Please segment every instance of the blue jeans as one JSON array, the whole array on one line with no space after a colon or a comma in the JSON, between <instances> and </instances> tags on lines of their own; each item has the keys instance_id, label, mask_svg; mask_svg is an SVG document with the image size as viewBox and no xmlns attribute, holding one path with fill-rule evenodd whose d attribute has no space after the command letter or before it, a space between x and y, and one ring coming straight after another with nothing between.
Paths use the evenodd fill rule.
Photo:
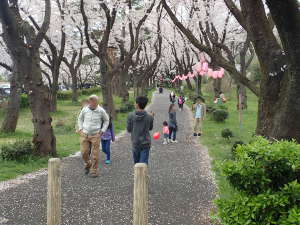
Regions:
<instances>
[{"instance_id":1,"label":"blue jeans","mask_svg":"<svg viewBox=\"0 0 300 225\"><path fill-rule=\"evenodd\" d=\"M174 142L176 139L176 137L177 129L173 127L169 127L169 139L173 139Z\"/></svg>"},{"instance_id":2,"label":"blue jeans","mask_svg":"<svg viewBox=\"0 0 300 225\"><path fill-rule=\"evenodd\" d=\"M110 148L111 140L101 140L102 147L102 151L106 154L106 160L110 160Z\"/></svg>"},{"instance_id":3,"label":"blue jeans","mask_svg":"<svg viewBox=\"0 0 300 225\"><path fill-rule=\"evenodd\" d=\"M150 149L133 149L133 157L135 165L137 163L144 163L148 164L149 159Z\"/></svg>"}]
</instances>

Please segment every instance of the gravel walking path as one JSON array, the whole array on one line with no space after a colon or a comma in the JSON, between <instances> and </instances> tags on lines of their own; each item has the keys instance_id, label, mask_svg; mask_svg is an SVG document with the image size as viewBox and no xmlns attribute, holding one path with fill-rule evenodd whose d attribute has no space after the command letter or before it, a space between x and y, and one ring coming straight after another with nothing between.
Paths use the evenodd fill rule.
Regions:
<instances>
[{"instance_id":1,"label":"gravel walking path","mask_svg":"<svg viewBox=\"0 0 300 225\"><path fill-rule=\"evenodd\" d=\"M162 141L154 141L150 157L149 171L150 175L150 194L149 198L150 204L150 214L149 225L209 225L209 214L212 207L211 201L215 196L215 185L212 177L207 150L198 144L198 140L191 136L192 131L191 124L191 113L186 107L183 112L177 113L179 131L178 136L179 144L162 145ZM63 159L62 176L62 187L63 191L62 202L62 225L132 225L133 173L133 164L131 154L131 145L127 134L112 145L112 164L108 166L104 165L104 155L101 154L100 176L95 179L83 175L83 165L79 156ZM27 182L0 191L0 225L46 225L46 208L47 176L43 174ZM167 110L169 105L168 93L154 95L153 103L149 110L156 112L154 131L162 131L162 122L168 118Z\"/></svg>"}]
</instances>

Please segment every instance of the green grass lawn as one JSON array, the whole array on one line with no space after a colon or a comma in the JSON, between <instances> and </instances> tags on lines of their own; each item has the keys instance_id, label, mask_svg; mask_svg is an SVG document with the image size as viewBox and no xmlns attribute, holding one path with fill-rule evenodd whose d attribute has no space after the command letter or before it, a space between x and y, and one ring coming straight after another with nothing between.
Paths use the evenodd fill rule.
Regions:
<instances>
[{"instance_id":1,"label":"green grass lawn","mask_svg":"<svg viewBox=\"0 0 300 225\"><path fill-rule=\"evenodd\" d=\"M212 120L210 114L207 114L207 117L203 124L203 135L200 140L202 144L208 148L209 154L212 159L213 167L218 185L219 191L219 196L222 198L226 198L231 196L234 192L229 185L225 178L221 176L216 166L217 162L232 158L231 149L235 141L242 141L245 143L249 142L255 132L257 117L258 100L256 96L249 91L248 92L248 109L243 112L242 124L240 124L239 119L239 113L236 106L237 102L235 89L230 93L225 93L226 97L228 101L224 104L228 107L229 117L225 123L218 123ZM230 140L225 140L221 135L221 131L226 128L228 128L234 133L234 137ZM214 93L203 93L206 103L206 105L214 105L213 101ZM188 103L191 107L192 102L188 99ZM187 97L189 91L185 90Z\"/></svg>"},{"instance_id":2,"label":"green grass lawn","mask_svg":"<svg viewBox=\"0 0 300 225\"><path fill-rule=\"evenodd\" d=\"M225 123L217 123L210 118L209 114L204 122L203 129L204 134L201 140L203 145L207 146L210 156L213 160L213 167L215 171L219 190L219 194L221 198L226 198L231 196L234 192L230 187L228 183L224 177L222 177L216 167L216 162L232 158L231 149L235 141L242 141L247 144L251 139L255 133L256 124L257 120L257 97L251 93L248 92L248 110L243 111L242 122L240 125L239 117L239 113L236 106L237 102L234 92L227 96L228 100L227 104L229 112L229 117ZM230 140L225 140L221 135L221 131L226 128L228 128L233 131L234 137ZM209 99L212 99L212 96L209 96Z\"/></svg>"},{"instance_id":3,"label":"green grass lawn","mask_svg":"<svg viewBox=\"0 0 300 225\"><path fill-rule=\"evenodd\" d=\"M75 131L75 126L77 119L77 117L81 107L79 103L75 105L70 101L58 101L58 111L52 114L53 121L52 123L57 141L57 152L60 157L65 157L79 151L80 148L79 143L79 138ZM47 158L36 158L24 163L12 161L4 161L0 159L0 181L14 178L20 175L34 171L47 166ZM12 134L0 134L0 146L7 143L16 141L20 139L31 140L33 131L33 126L31 120L31 113L29 109L22 109L20 115L17 128L16 133ZM119 133L125 129L127 113L120 113L114 121L116 133ZM116 108L120 108L122 102L120 98L116 97L114 99ZM4 117L4 112L0 108L0 122L1 124ZM88 97L86 96L80 96L80 100ZM132 99L133 93L130 93L131 99Z\"/></svg>"}]
</instances>

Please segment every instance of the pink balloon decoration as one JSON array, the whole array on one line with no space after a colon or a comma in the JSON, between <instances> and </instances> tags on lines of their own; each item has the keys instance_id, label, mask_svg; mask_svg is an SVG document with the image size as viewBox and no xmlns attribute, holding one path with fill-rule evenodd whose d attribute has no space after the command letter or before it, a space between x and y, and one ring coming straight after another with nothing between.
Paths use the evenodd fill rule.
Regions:
<instances>
[{"instance_id":1,"label":"pink balloon decoration","mask_svg":"<svg viewBox=\"0 0 300 225\"><path fill-rule=\"evenodd\" d=\"M203 76L207 73L203 70L201 70L199 74L202 76Z\"/></svg>"},{"instance_id":2,"label":"pink balloon decoration","mask_svg":"<svg viewBox=\"0 0 300 225\"><path fill-rule=\"evenodd\" d=\"M199 74L202 70L202 66L201 63L197 63L195 69L196 67L196 70Z\"/></svg>"},{"instance_id":3,"label":"pink balloon decoration","mask_svg":"<svg viewBox=\"0 0 300 225\"><path fill-rule=\"evenodd\" d=\"M223 68L221 68L221 69L218 73L218 78L222 78L224 76L224 72L225 72Z\"/></svg>"},{"instance_id":4,"label":"pink balloon decoration","mask_svg":"<svg viewBox=\"0 0 300 225\"><path fill-rule=\"evenodd\" d=\"M208 67L208 63L206 62L204 62L202 66L202 70L206 73L207 73L209 68Z\"/></svg>"},{"instance_id":5,"label":"pink balloon decoration","mask_svg":"<svg viewBox=\"0 0 300 225\"><path fill-rule=\"evenodd\" d=\"M212 75L213 79L217 79L218 77L218 75L219 71L213 71L213 77Z\"/></svg>"},{"instance_id":6,"label":"pink balloon decoration","mask_svg":"<svg viewBox=\"0 0 300 225\"><path fill-rule=\"evenodd\" d=\"M209 68L208 71L208 77L213 77L213 70Z\"/></svg>"}]
</instances>

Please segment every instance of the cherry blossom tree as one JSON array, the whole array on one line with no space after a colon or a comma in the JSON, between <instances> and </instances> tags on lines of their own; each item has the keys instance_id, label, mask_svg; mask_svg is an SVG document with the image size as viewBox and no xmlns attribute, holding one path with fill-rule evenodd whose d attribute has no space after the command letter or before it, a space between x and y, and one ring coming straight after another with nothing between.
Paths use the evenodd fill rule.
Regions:
<instances>
[{"instance_id":1,"label":"cherry blossom tree","mask_svg":"<svg viewBox=\"0 0 300 225\"><path fill-rule=\"evenodd\" d=\"M48 99L48 89L44 84L42 78L42 74L40 66L40 58L39 49L48 29L50 24L51 8L51 0L45 0L45 12L39 32L35 32L34 28L31 26L26 18L22 17L20 12L19 3L17 0L5 0L0 2L0 21L2 25L3 39L10 55L13 66L13 72L15 75L17 82L23 83L28 94L29 98L29 103L33 118L32 119L34 127L33 141L37 154L46 155L56 155L56 141L51 124L52 120L49 114L50 107Z\"/></svg>"},{"instance_id":2,"label":"cherry blossom tree","mask_svg":"<svg viewBox=\"0 0 300 225\"><path fill-rule=\"evenodd\" d=\"M81 0L80 10L82 14L84 25L84 31L86 43L91 52L99 59L101 78L101 85L103 97L103 104L107 111L114 116L115 114L115 109L113 101L112 83L113 79L123 67L126 64L130 62L133 56L140 45L140 37L139 37L141 28L155 5L155 1L146 2L145 8L142 10L134 10L130 8L131 0L126 2L112 1L101 1L99 5L97 1L87 1ZM118 32L124 22L128 24L129 28L134 31L130 33L130 43L129 50L124 59L118 62L116 60L116 53L114 50L118 42ZM127 9L126 18L123 17L119 14L123 8ZM86 14L86 10L91 10L95 13ZM117 30L114 25L119 25ZM121 18L123 22L119 23Z\"/></svg>"}]
</instances>

